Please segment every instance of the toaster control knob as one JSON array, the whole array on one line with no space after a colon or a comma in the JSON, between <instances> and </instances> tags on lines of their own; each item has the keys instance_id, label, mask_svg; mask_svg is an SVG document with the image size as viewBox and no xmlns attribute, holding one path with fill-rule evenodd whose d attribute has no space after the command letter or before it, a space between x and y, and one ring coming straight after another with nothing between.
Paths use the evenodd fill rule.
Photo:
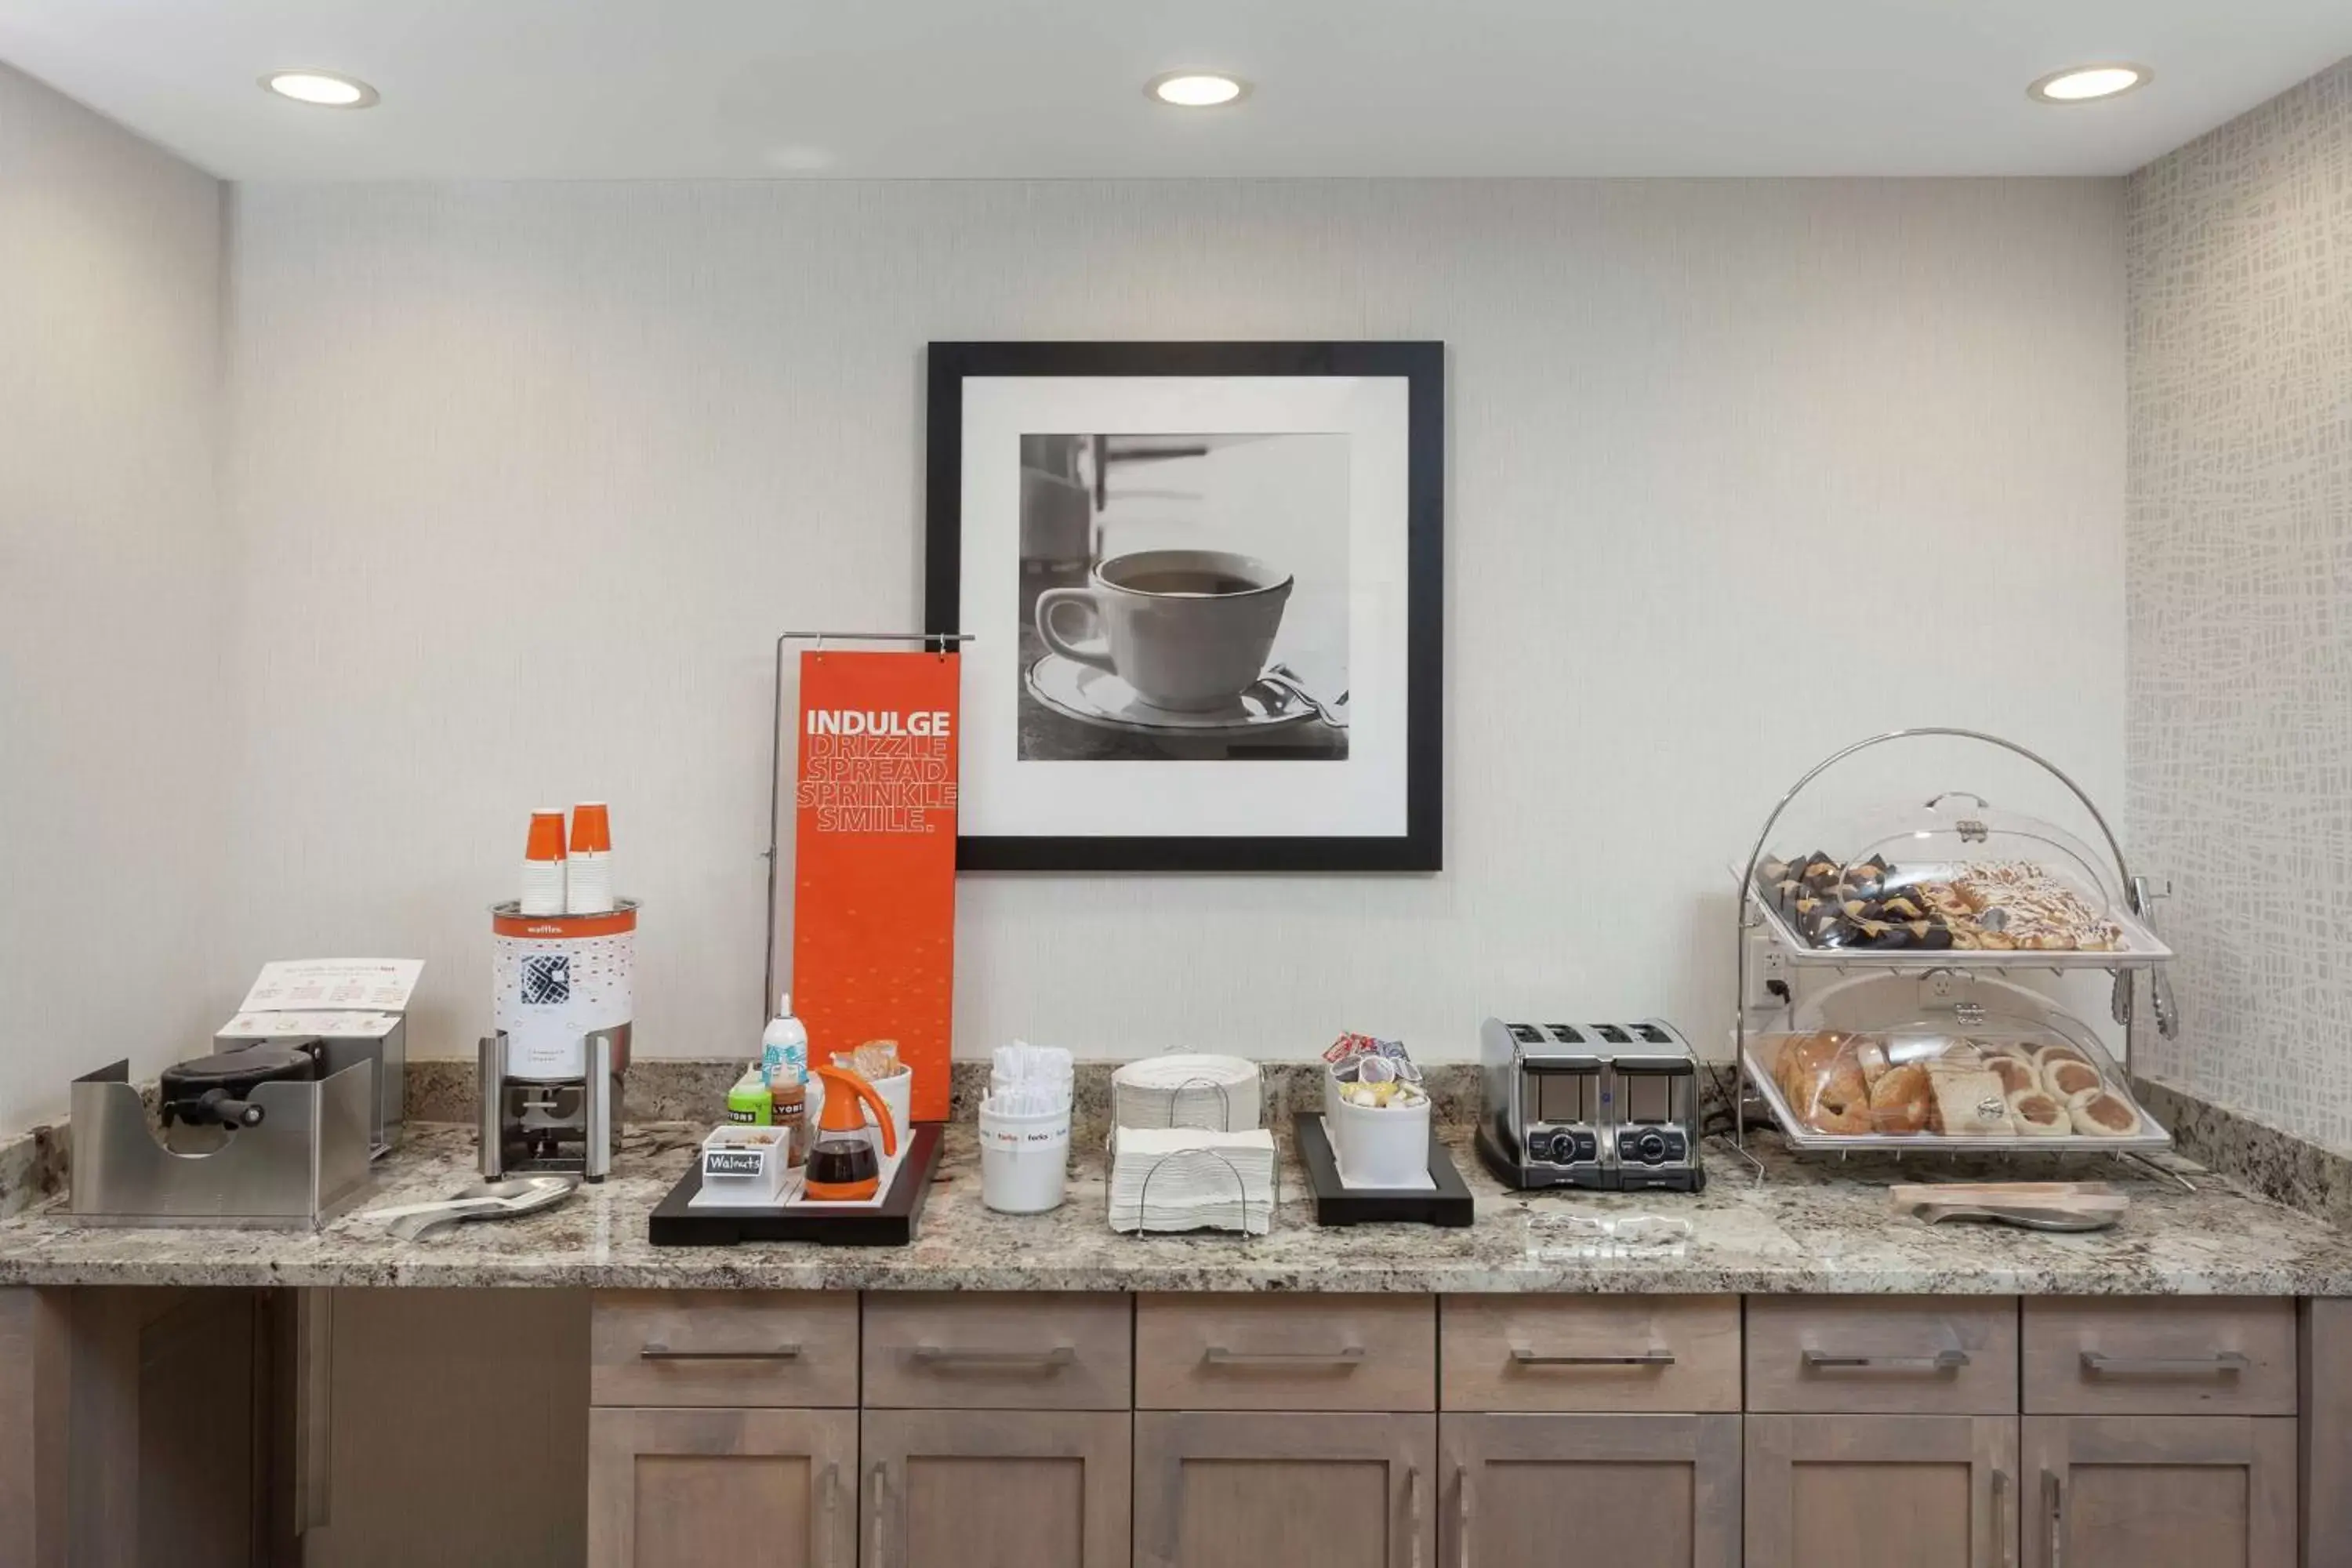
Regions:
<instances>
[{"instance_id":1,"label":"toaster control knob","mask_svg":"<svg viewBox=\"0 0 2352 1568\"><path fill-rule=\"evenodd\" d=\"M1636 1142L1636 1152L1641 1160L1648 1163L1658 1163L1665 1158L1666 1145L1663 1135L1655 1131L1642 1133Z\"/></svg>"}]
</instances>

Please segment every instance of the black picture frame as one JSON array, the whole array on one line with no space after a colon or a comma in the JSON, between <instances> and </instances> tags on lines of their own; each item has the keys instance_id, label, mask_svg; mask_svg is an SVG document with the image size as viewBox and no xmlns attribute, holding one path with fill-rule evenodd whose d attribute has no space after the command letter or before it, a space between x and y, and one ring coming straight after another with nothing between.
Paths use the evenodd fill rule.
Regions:
<instances>
[{"instance_id":1,"label":"black picture frame","mask_svg":"<svg viewBox=\"0 0 2352 1568\"><path fill-rule=\"evenodd\" d=\"M925 632L960 633L962 546L963 381L968 377L1259 376L1397 377L1407 384L1406 799L1403 832L1383 836L959 836L957 868L974 871L1433 872L1442 869L1444 426L1444 344L1430 341L1302 342L933 342L928 346Z\"/></svg>"}]
</instances>

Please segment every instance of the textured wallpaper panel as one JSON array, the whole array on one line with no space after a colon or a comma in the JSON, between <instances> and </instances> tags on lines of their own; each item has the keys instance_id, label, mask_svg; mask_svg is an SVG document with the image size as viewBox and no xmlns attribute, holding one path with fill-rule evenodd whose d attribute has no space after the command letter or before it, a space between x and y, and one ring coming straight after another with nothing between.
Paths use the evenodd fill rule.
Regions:
<instances>
[{"instance_id":1,"label":"textured wallpaper panel","mask_svg":"<svg viewBox=\"0 0 2352 1568\"><path fill-rule=\"evenodd\" d=\"M2336 1150L2352 1150L2352 61L2345 62L2142 170L2128 182L2129 814L2137 856L2177 889L2160 912L2183 958L2175 973L2185 1021L2179 1041L2148 1040L2140 1061L2158 1076Z\"/></svg>"}]
</instances>

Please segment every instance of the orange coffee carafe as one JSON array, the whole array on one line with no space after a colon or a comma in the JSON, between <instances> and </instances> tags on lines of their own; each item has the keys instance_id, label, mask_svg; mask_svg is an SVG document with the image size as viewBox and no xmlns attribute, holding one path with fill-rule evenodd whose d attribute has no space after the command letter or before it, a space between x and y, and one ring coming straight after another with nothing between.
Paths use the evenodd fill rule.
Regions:
<instances>
[{"instance_id":1,"label":"orange coffee carafe","mask_svg":"<svg viewBox=\"0 0 2352 1568\"><path fill-rule=\"evenodd\" d=\"M811 1070L825 1079L826 1090L818 1126L807 1156L803 1194L807 1200L824 1202L856 1202L873 1198L878 1190L879 1161L866 1134L863 1108L873 1108L885 1153L897 1154L896 1132L888 1107L863 1075L848 1069L812 1064Z\"/></svg>"}]
</instances>

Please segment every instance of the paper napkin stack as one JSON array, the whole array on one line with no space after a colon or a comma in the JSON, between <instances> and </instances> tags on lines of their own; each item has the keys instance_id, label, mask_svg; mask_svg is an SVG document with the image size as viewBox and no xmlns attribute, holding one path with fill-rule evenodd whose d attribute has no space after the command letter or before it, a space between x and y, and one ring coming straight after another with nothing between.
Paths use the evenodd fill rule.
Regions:
<instances>
[{"instance_id":1,"label":"paper napkin stack","mask_svg":"<svg viewBox=\"0 0 2352 1568\"><path fill-rule=\"evenodd\" d=\"M1276 1197L1276 1152L1272 1134L1264 1129L1227 1132L1184 1127L1158 1129L1121 1127L1115 1133L1108 1196L1111 1228L1119 1232L1163 1232L1219 1229L1261 1236L1270 1231Z\"/></svg>"}]
</instances>

